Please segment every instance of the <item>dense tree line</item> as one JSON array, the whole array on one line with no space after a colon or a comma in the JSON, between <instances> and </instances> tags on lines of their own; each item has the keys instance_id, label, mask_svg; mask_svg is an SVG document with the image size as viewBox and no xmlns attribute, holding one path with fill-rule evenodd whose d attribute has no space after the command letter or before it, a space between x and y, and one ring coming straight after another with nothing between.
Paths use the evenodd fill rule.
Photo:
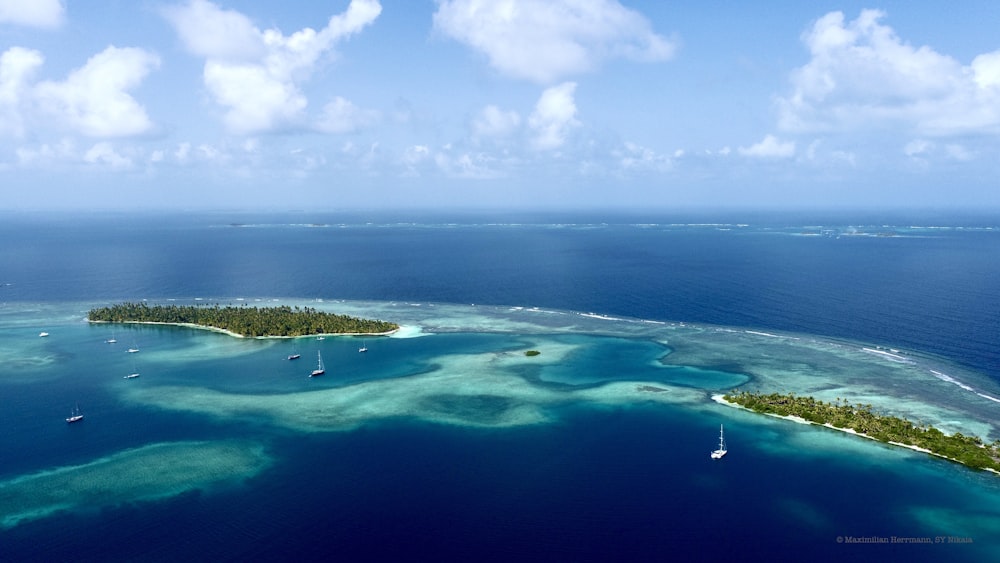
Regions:
<instances>
[{"instance_id":1,"label":"dense tree line","mask_svg":"<svg viewBox=\"0 0 1000 563\"><path fill-rule=\"evenodd\" d=\"M397 324L385 321L364 319L318 311L308 307L303 308L283 306L258 308L244 305L239 307L156 305L151 306L145 303L123 303L117 305L89 310L88 317L90 321L127 323L131 322L186 323L222 329L248 337L271 336L299 336L319 334L357 333L372 334L386 333L399 328Z\"/></svg>"},{"instance_id":2,"label":"dense tree line","mask_svg":"<svg viewBox=\"0 0 1000 563\"><path fill-rule=\"evenodd\" d=\"M986 445L979 437L963 435L959 433L948 435L933 427L917 425L903 418L875 413L871 405L851 404L838 398L835 403L826 403L810 397L800 397L775 393L766 395L744 391L725 395L723 399L743 406L756 412L775 414L781 416L793 415L817 424L828 424L837 428L850 429L884 442L893 442L920 447L977 469L991 468L1000 472L1000 439Z\"/></svg>"}]
</instances>

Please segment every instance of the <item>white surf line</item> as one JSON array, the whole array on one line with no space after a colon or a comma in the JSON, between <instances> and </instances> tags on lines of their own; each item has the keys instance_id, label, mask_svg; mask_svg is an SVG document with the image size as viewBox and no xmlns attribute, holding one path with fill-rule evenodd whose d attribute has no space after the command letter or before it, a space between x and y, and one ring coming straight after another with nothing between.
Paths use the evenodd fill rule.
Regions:
<instances>
[{"instance_id":1,"label":"white surf line","mask_svg":"<svg viewBox=\"0 0 1000 563\"><path fill-rule=\"evenodd\" d=\"M617 318L605 315L602 315L594 313L579 313L580 316L598 319L602 320L617 321L621 321L625 319Z\"/></svg>"},{"instance_id":2,"label":"white surf line","mask_svg":"<svg viewBox=\"0 0 1000 563\"><path fill-rule=\"evenodd\" d=\"M783 336L773 334L759 331L746 330L744 331L746 334L750 334L762 336L776 338L783 338Z\"/></svg>"},{"instance_id":3,"label":"white surf line","mask_svg":"<svg viewBox=\"0 0 1000 563\"><path fill-rule=\"evenodd\" d=\"M948 375L938 371L934 370L928 370L938 378L944 381L955 384L965 390L979 394L975 389L970 386L959 381Z\"/></svg>"},{"instance_id":4,"label":"white surf line","mask_svg":"<svg viewBox=\"0 0 1000 563\"><path fill-rule=\"evenodd\" d=\"M866 347L862 347L862 351L884 357L890 360L899 362L904 363L912 363L911 360L903 356L885 351Z\"/></svg>"}]
</instances>

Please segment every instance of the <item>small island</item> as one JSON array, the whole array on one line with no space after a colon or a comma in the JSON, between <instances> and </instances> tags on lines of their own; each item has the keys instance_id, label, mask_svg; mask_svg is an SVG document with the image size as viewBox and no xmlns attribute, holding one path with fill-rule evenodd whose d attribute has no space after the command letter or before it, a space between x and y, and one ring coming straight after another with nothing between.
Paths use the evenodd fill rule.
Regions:
<instances>
[{"instance_id":1,"label":"small island","mask_svg":"<svg viewBox=\"0 0 1000 563\"><path fill-rule=\"evenodd\" d=\"M292 337L325 334L355 334L378 335L391 333L399 328L397 324L385 321L364 319L318 311L312 308L282 306L261 308L246 306L203 306L149 305L145 303L123 303L117 305L91 309L88 313L88 321L93 322L174 324L214 329L245 337Z\"/></svg>"},{"instance_id":2,"label":"small island","mask_svg":"<svg viewBox=\"0 0 1000 563\"><path fill-rule=\"evenodd\" d=\"M822 425L838 430L856 434L879 441L920 451L961 463L972 468L1000 473L1000 439L986 445L981 438L958 433L947 435L935 428L927 426L919 426L903 418L875 413L871 405L852 404L839 400L831 404L809 397L798 397L792 394L764 394L743 391L720 396L724 403L738 405L755 412L796 419L805 422Z\"/></svg>"}]
</instances>

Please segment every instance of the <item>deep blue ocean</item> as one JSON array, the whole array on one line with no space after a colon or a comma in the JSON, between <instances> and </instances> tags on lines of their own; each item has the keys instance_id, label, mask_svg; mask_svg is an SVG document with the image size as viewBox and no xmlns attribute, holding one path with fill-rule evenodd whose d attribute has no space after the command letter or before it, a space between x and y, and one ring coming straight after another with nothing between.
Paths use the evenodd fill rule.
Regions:
<instances>
[{"instance_id":1,"label":"deep blue ocean","mask_svg":"<svg viewBox=\"0 0 1000 563\"><path fill-rule=\"evenodd\" d=\"M697 409L564 407L557 423L504 428L468 428L392 417L345 432L311 433L144 408L122 401L93 374L122 368L122 356L105 355L106 327L77 326L73 342L48 341L65 368L8 362L0 371L0 424L10 429L0 441L0 480L79 463L155 441L245 437L265 440L275 463L243 485L219 492L194 490L160 500L118 504L83 513L70 510L0 530L0 561L292 561L325 560L523 561L806 560L980 560L1000 554L1000 479L914 454L876 465L829 457L766 452L710 463L705 452L717 437L718 419ZM4 327L7 336L46 330L44 311L69 303L104 304L145 299L231 303L234 299L283 298L520 306L664 321L800 333L934 355L1000 383L1000 216L749 213L655 215L198 213L182 214L92 214L51 216L0 213L0 302L5 309L39 309L39 323ZM365 369L403 378L449 348L476 351L512 346L508 335L454 334L396 341L392 358L377 355L379 342L346 381L365 381ZM205 360L200 385L286 393L281 384L248 375L262 356L250 355L237 370L225 358ZM114 335L125 345L184 349L201 339L227 337L174 327L132 327ZM838 536L896 536L971 537L972 545L843 545ZM329 365L356 357L356 342L301 343L303 362L312 362L320 345ZM84 400L89 418L76 429L61 422L66 406ZM756 435L751 417L726 421L733 437ZM780 440L783 432L823 432L769 425L755 440ZM159 377L185 385L192 375L173 363ZM115 424L100 424L100 410L115 414ZM144 382L155 361L140 359Z\"/></svg>"}]
</instances>

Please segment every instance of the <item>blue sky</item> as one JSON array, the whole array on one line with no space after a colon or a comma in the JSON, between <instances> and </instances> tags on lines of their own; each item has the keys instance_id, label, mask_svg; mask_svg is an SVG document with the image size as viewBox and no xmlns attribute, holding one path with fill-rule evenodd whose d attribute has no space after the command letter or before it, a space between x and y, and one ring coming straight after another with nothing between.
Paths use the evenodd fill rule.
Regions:
<instances>
[{"instance_id":1,"label":"blue sky","mask_svg":"<svg viewBox=\"0 0 1000 563\"><path fill-rule=\"evenodd\" d=\"M290 1L208 0L0 0L0 208L348 209L391 208L671 209L701 207L1000 208L1000 3L966 1L950 9L933 2L683 2L592 0Z\"/></svg>"}]
</instances>

